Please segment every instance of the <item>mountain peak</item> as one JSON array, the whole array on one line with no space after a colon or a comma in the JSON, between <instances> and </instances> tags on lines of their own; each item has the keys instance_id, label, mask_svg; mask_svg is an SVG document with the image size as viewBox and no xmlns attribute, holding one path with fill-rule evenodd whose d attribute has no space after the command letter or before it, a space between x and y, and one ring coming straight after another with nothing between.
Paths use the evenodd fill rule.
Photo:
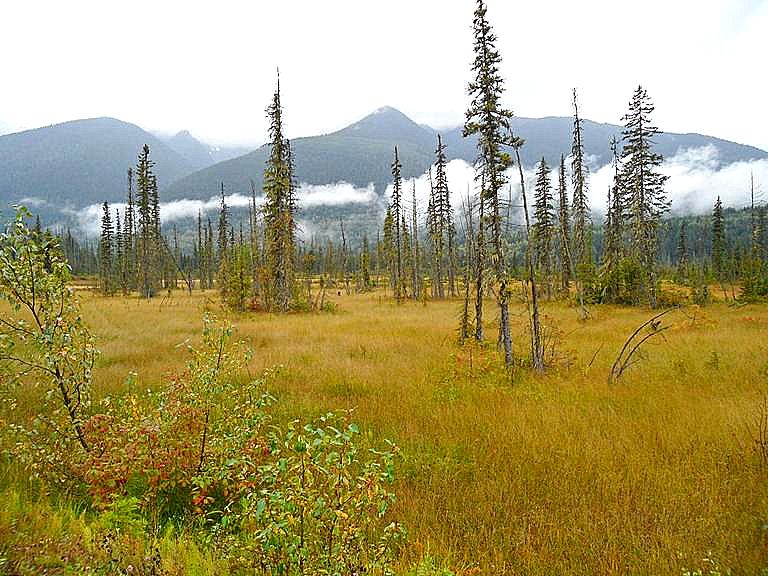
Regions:
<instances>
[{"instance_id":1,"label":"mountain peak","mask_svg":"<svg viewBox=\"0 0 768 576\"><path fill-rule=\"evenodd\" d=\"M410 143L420 145L432 145L433 135L430 131L419 125L401 111L393 107L387 105L379 108L358 121L335 133L335 135L362 138L373 140L388 141L396 143Z\"/></svg>"},{"instance_id":2,"label":"mountain peak","mask_svg":"<svg viewBox=\"0 0 768 576\"><path fill-rule=\"evenodd\" d=\"M388 113L394 113L399 114L404 116L404 114L395 108L391 106L386 105L376 109L371 115L383 114Z\"/></svg>"},{"instance_id":3,"label":"mountain peak","mask_svg":"<svg viewBox=\"0 0 768 576\"><path fill-rule=\"evenodd\" d=\"M172 138L173 139L194 139L196 140L188 130L184 129L176 133Z\"/></svg>"}]
</instances>

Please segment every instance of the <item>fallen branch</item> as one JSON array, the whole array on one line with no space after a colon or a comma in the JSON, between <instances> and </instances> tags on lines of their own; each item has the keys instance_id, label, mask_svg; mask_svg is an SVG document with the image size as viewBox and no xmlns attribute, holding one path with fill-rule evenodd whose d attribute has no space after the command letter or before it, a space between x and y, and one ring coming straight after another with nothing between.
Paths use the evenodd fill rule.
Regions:
<instances>
[{"instance_id":1,"label":"fallen branch","mask_svg":"<svg viewBox=\"0 0 768 576\"><path fill-rule=\"evenodd\" d=\"M630 367L640 361L633 358L643 344L651 338L662 333L670 326L660 327L660 319L667 314L678 309L680 307L674 307L666 310L654 316L639 326L626 340L615 360L611 368L608 379L609 385L617 383L625 371ZM650 325L651 331L638 340L636 340L643 330Z\"/></svg>"}]
</instances>

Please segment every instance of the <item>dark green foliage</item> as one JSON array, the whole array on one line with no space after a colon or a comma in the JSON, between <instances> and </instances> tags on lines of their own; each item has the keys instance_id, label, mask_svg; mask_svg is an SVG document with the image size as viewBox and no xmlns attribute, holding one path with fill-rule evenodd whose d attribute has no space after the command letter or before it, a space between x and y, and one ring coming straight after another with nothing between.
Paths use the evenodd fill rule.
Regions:
<instances>
[{"instance_id":1,"label":"dark green foliage","mask_svg":"<svg viewBox=\"0 0 768 576\"><path fill-rule=\"evenodd\" d=\"M102 206L101 234L99 245L99 282L102 292L107 295L113 294L115 281L115 266L114 249L115 245L114 232L110 210L108 203L104 202Z\"/></svg>"},{"instance_id":2,"label":"dark green foliage","mask_svg":"<svg viewBox=\"0 0 768 576\"><path fill-rule=\"evenodd\" d=\"M558 236L559 256L563 289L567 289L570 282L573 265L571 250L572 252L571 229L570 216L567 187L566 182L565 157L561 154L558 176Z\"/></svg>"},{"instance_id":3,"label":"dark green foliage","mask_svg":"<svg viewBox=\"0 0 768 576\"><path fill-rule=\"evenodd\" d=\"M629 110L624 119L626 123L623 133L622 168L620 183L627 202L627 211L630 223L629 238L629 255L636 260L645 275L645 281L641 288L642 296L652 307L656 307L657 299L656 291L658 258L658 233L662 216L669 210L669 204L663 187L668 177L658 171L664 158L653 149L654 139L660 132L650 121L650 116L654 109L646 90L638 86L629 105Z\"/></svg>"},{"instance_id":4,"label":"dark green foliage","mask_svg":"<svg viewBox=\"0 0 768 576\"><path fill-rule=\"evenodd\" d=\"M534 194L534 221L531 227L531 237L532 247L531 254L536 272L541 275L550 297L552 296L553 252L553 244L556 232L555 224L554 203L550 178L550 170L544 158L538 164Z\"/></svg>"},{"instance_id":5,"label":"dark green foliage","mask_svg":"<svg viewBox=\"0 0 768 576\"><path fill-rule=\"evenodd\" d=\"M512 112L504 107L501 102L504 89L504 82L499 69L502 59L495 45L497 39L487 19L487 8L482 0L478 0L473 18L474 52L475 56L471 69L474 77L467 87L471 102L466 112L463 136L477 135L476 179L481 183L480 193L481 198L479 218L480 222L479 234L484 235L487 226L490 238L488 260L492 263L497 289L497 298L500 314L500 341L503 345L506 365L511 366L513 359L509 320L506 260L503 253L503 214L500 195L502 188L507 182L506 171L513 163L508 149L514 142L510 127ZM476 314L477 336L482 340L482 314ZM482 302L482 274L480 272L476 303ZM477 240L481 254L485 240L483 236Z\"/></svg>"},{"instance_id":6,"label":"dark green foliage","mask_svg":"<svg viewBox=\"0 0 768 576\"><path fill-rule=\"evenodd\" d=\"M263 207L266 269L265 286L266 303L268 308L285 313L289 310L294 278L295 217L296 203L292 148L283 133L282 106L280 98L279 77L277 87L267 111L270 122L269 129L269 154L263 180L264 184L265 203Z\"/></svg>"},{"instance_id":7,"label":"dark green foliage","mask_svg":"<svg viewBox=\"0 0 768 576\"><path fill-rule=\"evenodd\" d=\"M727 251L723 213L723 207L720 197L718 196L713 209L712 218L712 232L711 255L712 266L715 278L718 282L723 283L726 278L726 259Z\"/></svg>"},{"instance_id":8,"label":"dark green foliage","mask_svg":"<svg viewBox=\"0 0 768 576\"><path fill-rule=\"evenodd\" d=\"M140 152L136 168L136 177L138 212L136 243L138 279L138 288L142 297L149 298L155 295L159 283L160 267L162 251L161 246L157 181L153 171L154 163L150 158L150 147L145 144Z\"/></svg>"},{"instance_id":9,"label":"dark green foliage","mask_svg":"<svg viewBox=\"0 0 768 576\"><path fill-rule=\"evenodd\" d=\"M388 212L391 219L390 227L392 258L393 267L389 270L395 298L399 303L404 296L403 237L402 221L404 217L402 207L402 188L401 165L399 159L397 146L394 146L394 157L391 167L393 189ZM388 224L385 217L385 238L387 234L386 228Z\"/></svg>"},{"instance_id":10,"label":"dark green foliage","mask_svg":"<svg viewBox=\"0 0 768 576\"><path fill-rule=\"evenodd\" d=\"M571 151L572 159L571 163L573 192L573 256L577 271L577 277L580 269L590 270L592 265L592 246L590 233L591 225L591 213L588 201L588 170L584 156L584 145L582 141L582 121L579 115L576 90L574 88L573 93L574 121L573 130L573 138ZM583 285L585 278L580 278Z\"/></svg>"}]
</instances>

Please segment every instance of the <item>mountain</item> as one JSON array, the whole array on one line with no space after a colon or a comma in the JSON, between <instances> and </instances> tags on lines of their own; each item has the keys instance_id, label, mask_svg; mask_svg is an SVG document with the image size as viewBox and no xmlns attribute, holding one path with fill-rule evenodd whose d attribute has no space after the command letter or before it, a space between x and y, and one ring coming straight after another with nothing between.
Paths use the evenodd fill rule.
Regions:
<instances>
[{"instance_id":1,"label":"mountain","mask_svg":"<svg viewBox=\"0 0 768 576\"><path fill-rule=\"evenodd\" d=\"M556 165L563 153L567 156L570 152L572 139L573 121L572 117L553 117L535 118L515 117L512 121L512 131L526 141L521 150L521 159L525 165L531 166L544 157L550 166ZM736 143L713 137L693 134L662 133L655 138L655 151L667 158L675 155L684 149L697 148L713 144L718 150L720 164L726 165L736 161L768 158L768 152L749 146ZM609 143L614 134L620 140L622 126L583 120L582 139L587 157L595 168L608 164L612 159ZM470 161L476 156L476 137L462 138L461 127L444 132L443 138L446 145L446 154L449 159L459 158Z\"/></svg>"},{"instance_id":2,"label":"mountain","mask_svg":"<svg viewBox=\"0 0 768 576\"><path fill-rule=\"evenodd\" d=\"M105 201L123 201L126 193L126 170L135 164L140 149L145 143L150 146L160 187L195 171L193 165L154 136L135 125L111 118L95 118L68 122L8 135L0 136L0 205L5 205L25 199L39 211L45 213L67 207L78 208Z\"/></svg>"},{"instance_id":3,"label":"mountain","mask_svg":"<svg viewBox=\"0 0 768 576\"><path fill-rule=\"evenodd\" d=\"M345 181L361 187L373 183L378 193L382 193L391 180L390 168L394 145L399 147L404 179L423 174L433 162L437 131L429 127L417 124L401 112L391 107L383 107L362 119L332 134L293 139L297 181L313 184L323 184ZM185 198L207 199L214 195L222 181L228 193L250 194L251 179L259 190L269 148L263 146L249 154L208 167L174 182L163 191L163 198L168 200ZM516 116L512 122L513 133L525 139L526 143L521 150L521 157L525 166L531 167L543 157L552 167L558 163L561 154L570 154L573 120L569 117L524 118ZM718 148L720 164L726 165L735 161L768 158L768 152L752 147L698 134L663 133L656 138L656 150L667 158L685 149L713 145ZM622 127L615 125L583 120L583 138L586 154L594 169L611 162L610 139L614 135L620 138ZM471 163L476 157L476 137L463 138L460 127L442 132L448 159L461 159Z\"/></svg>"},{"instance_id":4,"label":"mountain","mask_svg":"<svg viewBox=\"0 0 768 576\"><path fill-rule=\"evenodd\" d=\"M252 180L259 191L268 154L267 145L247 153L243 149L217 149L199 141L185 130L164 141L134 125L110 117L74 121L0 137L0 210L23 199L48 222L61 215L62 209L78 210L90 205L125 200L125 169L135 164L137 155L144 142L151 146L162 201L185 199L207 200L216 195L222 181L227 193L250 194ZM297 181L312 184L327 184L344 181L359 187L374 185L376 192L382 194L391 180L391 165L394 147L398 145L404 179L422 175L433 162L437 131L417 123L392 107L385 107L334 133L293 139ZM514 118L512 125L515 133L527 141L521 152L524 165L531 168L543 155L552 166L557 163L561 154L570 152L572 118L548 117L539 119ZM657 137L656 149L668 158L682 150L709 145L717 146L721 164L742 160L768 158L766 151L703 135L666 133ZM590 163L595 168L610 162L609 138L622 130L619 126L585 120L583 138ZM472 162L476 156L475 139L462 137L460 128L442 131L448 158ZM336 221L333 216L341 207L333 205L326 210L330 222ZM308 219L322 212L318 207L304 212Z\"/></svg>"},{"instance_id":5,"label":"mountain","mask_svg":"<svg viewBox=\"0 0 768 576\"><path fill-rule=\"evenodd\" d=\"M173 136L164 140L166 144L184 158L197 170L199 170L220 162L228 160L248 153L251 150L241 147L226 147L222 148L210 146L200 141L193 136L186 130L182 130Z\"/></svg>"},{"instance_id":6,"label":"mountain","mask_svg":"<svg viewBox=\"0 0 768 576\"><path fill-rule=\"evenodd\" d=\"M299 138L291 140L296 166L296 180L312 184L324 184L346 181L362 188L372 182L380 193L390 180L394 146L398 145L404 178L422 175L432 161L435 144L434 133L418 125L394 108L384 107L349 126L331 134ZM164 200L189 199L207 199L216 194L222 181L228 193L250 194L250 183L252 179L259 191L269 151L266 145L243 156L217 164L194 173L172 184L161 192Z\"/></svg>"}]
</instances>

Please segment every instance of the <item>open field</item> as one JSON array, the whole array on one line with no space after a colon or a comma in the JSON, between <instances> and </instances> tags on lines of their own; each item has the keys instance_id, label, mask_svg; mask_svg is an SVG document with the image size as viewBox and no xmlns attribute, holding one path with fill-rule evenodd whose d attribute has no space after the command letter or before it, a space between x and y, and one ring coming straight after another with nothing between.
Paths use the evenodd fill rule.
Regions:
<instances>
[{"instance_id":1,"label":"open field","mask_svg":"<svg viewBox=\"0 0 768 576\"><path fill-rule=\"evenodd\" d=\"M270 385L285 413L312 415L331 409L355 408L355 418L368 439L390 438L399 445L396 516L410 532L401 560L403 568L428 555L459 573L514 574L680 574L685 570L732 570L734 574L758 574L768 569L768 464L757 455L749 427L756 421L768 383L768 307L752 305L732 309L722 304L667 316L673 326L645 347L646 357L616 385L606 383L612 361L627 335L652 314L647 310L601 306L592 308L592 319L579 323L576 310L563 304L544 304L545 324L559 328L556 365L543 377L534 377L526 367L519 367L510 382L493 347L459 347L454 343L459 302L396 305L379 293L333 297L340 311L321 315L229 315L255 352L249 368L254 374L277 365L283 366ZM124 393L127 373L137 371L139 386L151 387L185 363L185 349L178 344L199 334L205 308L220 311L216 293L187 295L177 291L171 299L149 301L82 295L84 312L103 352L95 374L96 397ZM521 356L529 356L523 304L512 309L515 351ZM14 504L6 504L0 515L0 538L10 538ZM24 490L11 471L2 476L5 491ZM33 410L21 397L17 411ZM486 332L495 338L495 324ZM496 311L489 301L489 318Z\"/></svg>"}]
</instances>

